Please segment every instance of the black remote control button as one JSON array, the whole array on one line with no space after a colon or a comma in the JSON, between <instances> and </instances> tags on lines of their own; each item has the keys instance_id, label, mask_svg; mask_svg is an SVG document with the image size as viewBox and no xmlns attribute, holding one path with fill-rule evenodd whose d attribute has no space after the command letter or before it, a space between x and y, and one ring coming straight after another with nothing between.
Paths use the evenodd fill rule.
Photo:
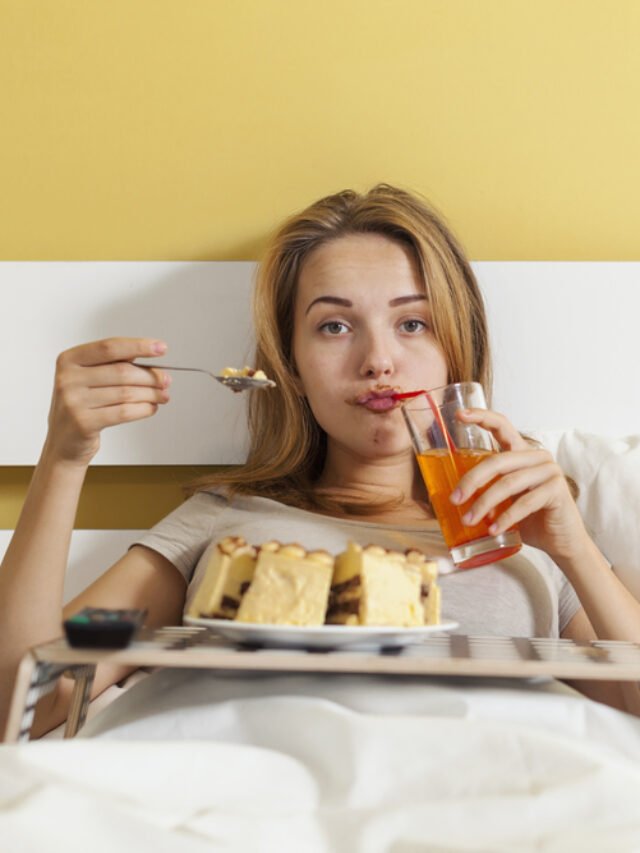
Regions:
<instances>
[{"instance_id":1,"label":"black remote control button","mask_svg":"<svg viewBox=\"0 0 640 853\"><path fill-rule=\"evenodd\" d=\"M109 609L88 607L63 622L68 643L73 647L110 648L124 648L130 643L136 632L142 625L147 614L147 610L128 609Z\"/></svg>"}]
</instances>

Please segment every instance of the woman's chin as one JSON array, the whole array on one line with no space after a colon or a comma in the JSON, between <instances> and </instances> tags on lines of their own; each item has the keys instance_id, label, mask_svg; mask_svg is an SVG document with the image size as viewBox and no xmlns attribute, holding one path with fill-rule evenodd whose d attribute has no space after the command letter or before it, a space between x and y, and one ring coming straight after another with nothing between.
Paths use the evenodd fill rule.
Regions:
<instances>
[{"instance_id":1,"label":"woman's chin","mask_svg":"<svg viewBox=\"0 0 640 853\"><path fill-rule=\"evenodd\" d=\"M364 455L374 458L391 457L396 457L402 455L412 455L412 450L410 442L404 429L400 435L397 430L392 429L378 428L371 434L363 444Z\"/></svg>"}]
</instances>

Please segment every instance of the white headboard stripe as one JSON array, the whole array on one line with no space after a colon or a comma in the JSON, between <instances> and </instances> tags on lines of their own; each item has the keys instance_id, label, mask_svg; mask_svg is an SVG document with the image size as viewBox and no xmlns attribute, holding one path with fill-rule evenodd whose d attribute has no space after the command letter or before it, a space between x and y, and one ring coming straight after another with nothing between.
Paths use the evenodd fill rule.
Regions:
<instances>
[{"instance_id":1,"label":"white headboard stripe","mask_svg":"<svg viewBox=\"0 0 640 853\"><path fill-rule=\"evenodd\" d=\"M171 363L218 368L246 363L251 351L249 304L256 264L244 262L4 262L0 264L0 281L5 302L0 315L0 336L4 357L0 380L2 415L0 419L0 465L30 465L36 462L45 432L55 358L59 351L80 342L110 335L149 335L167 339ZM615 435L637 432L640 427L640 392L637 374L636 324L640 313L640 263L566 262L479 262L474 265L487 302L495 361L495 406L504 410L521 430L572 428ZM231 463L243 460L245 442L243 400L203 376L180 375L172 384L172 403L151 420L106 431L96 464L146 465Z\"/></svg>"}]
</instances>

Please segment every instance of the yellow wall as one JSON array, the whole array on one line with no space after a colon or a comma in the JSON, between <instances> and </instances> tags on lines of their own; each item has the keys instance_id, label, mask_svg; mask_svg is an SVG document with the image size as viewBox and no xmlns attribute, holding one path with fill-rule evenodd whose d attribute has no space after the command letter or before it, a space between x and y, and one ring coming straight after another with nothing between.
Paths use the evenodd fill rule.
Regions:
<instances>
[{"instance_id":1,"label":"yellow wall","mask_svg":"<svg viewBox=\"0 0 640 853\"><path fill-rule=\"evenodd\" d=\"M475 259L640 259L640 50L640 2L636 0L229 0L0 0L0 259L256 259L269 231L284 216L322 194L348 186L363 190L379 179L425 192L446 215ZM0 526L11 526L23 493L24 472L0 469ZM132 478L156 477L145 486L152 516L175 499L174 483L159 472L128 472ZM100 517L99 507L113 499L94 482L95 497L84 514L87 527ZM118 502L122 524L130 523L133 501Z\"/></svg>"}]
</instances>

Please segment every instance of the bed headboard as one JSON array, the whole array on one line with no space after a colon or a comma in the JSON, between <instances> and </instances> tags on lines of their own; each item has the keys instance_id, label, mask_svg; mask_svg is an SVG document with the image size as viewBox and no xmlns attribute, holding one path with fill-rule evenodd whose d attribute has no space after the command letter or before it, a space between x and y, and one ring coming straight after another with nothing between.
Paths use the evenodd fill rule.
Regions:
<instances>
[{"instance_id":1,"label":"bed headboard","mask_svg":"<svg viewBox=\"0 0 640 853\"><path fill-rule=\"evenodd\" d=\"M157 336L169 342L168 363L219 368L247 363L251 357L250 298L256 264L246 262L2 262L0 268L4 308L0 315L4 367L0 374L0 395L4 403L0 427L0 465L31 465L36 462L44 437L56 354L77 343L110 335ZM494 407L505 411L521 430L578 428L614 436L640 431L640 387L636 372L638 347L635 336L640 309L640 262L480 262L473 264L487 303L495 364ZM106 431L96 464L151 465L235 463L242 460L245 446L243 399L203 376L186 374L173 378L172 403L152 419Z\"/></svg>"}]
</instances>

